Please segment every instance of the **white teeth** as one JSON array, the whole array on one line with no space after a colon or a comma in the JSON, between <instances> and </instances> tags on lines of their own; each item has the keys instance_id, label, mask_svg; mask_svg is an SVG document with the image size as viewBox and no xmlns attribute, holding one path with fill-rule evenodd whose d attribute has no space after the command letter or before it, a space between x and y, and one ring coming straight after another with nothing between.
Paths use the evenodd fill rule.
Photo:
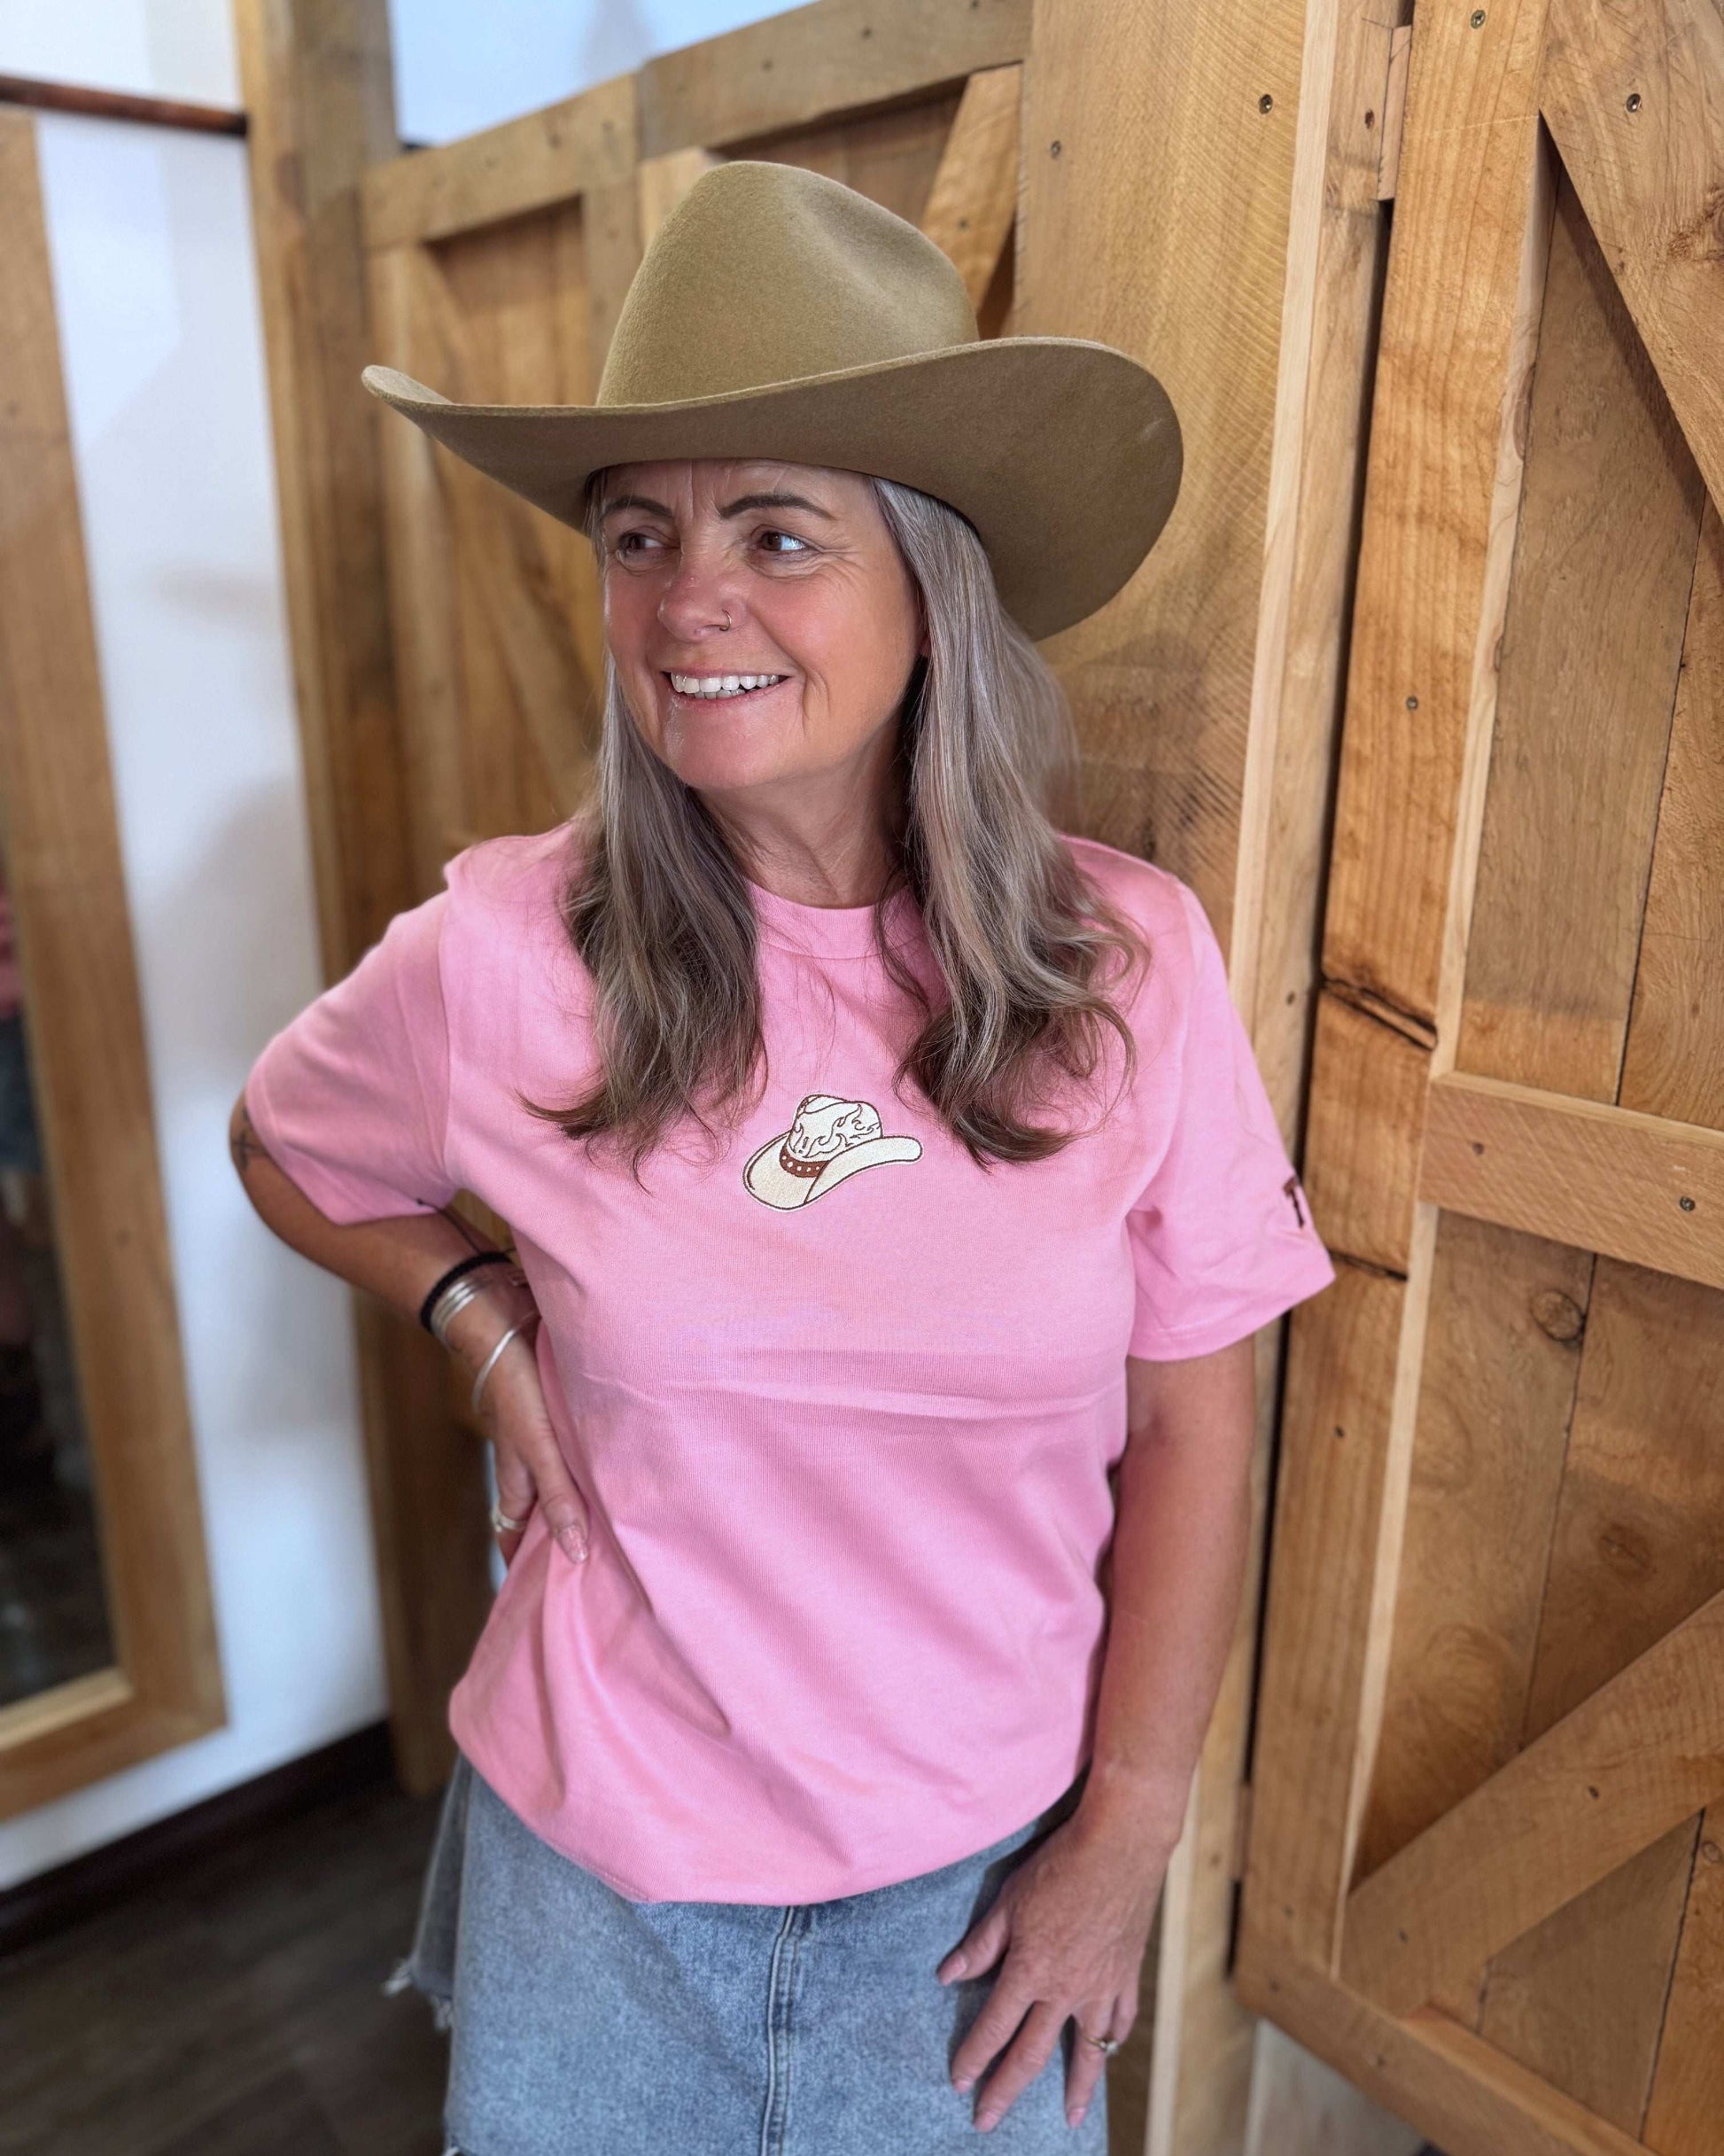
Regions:
<instances>
[{"instance_id":1,"label":"white teeth","mask_svg":"<svg viewBox=\"0 0 1724 2156\"><path fill-rule=\"evenodd\" d=\"M786 678L773 674L730 674L711 678L674 673L669 675L673 688L680 695L707 700L734 696L777 683Z\"/></svg>"}]
</instances>

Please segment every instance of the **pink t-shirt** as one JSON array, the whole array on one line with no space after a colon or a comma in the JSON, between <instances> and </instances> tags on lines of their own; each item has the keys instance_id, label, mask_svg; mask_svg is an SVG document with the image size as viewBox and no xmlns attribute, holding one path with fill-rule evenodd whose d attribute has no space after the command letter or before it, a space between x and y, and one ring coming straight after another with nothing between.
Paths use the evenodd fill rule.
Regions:
<instances>
[{"instance_id":1,"label":"pink t-shirt","mask_svg":"<svg viewBox=\"0 0 1724 2156\"><path fill-rule=\"evenodd\" d=\"M273 1158L331 1220L344 1224L440 1206L465 1187L509 1221L542 1314L539 1361L559 1442L592 1515L588 1561L569 1561L534 1515L451 1706L452 1732L481 1773L542 1838L632 1899L803 1903L861 1892L957 1861L1024 1825L1066 1788L1088 1758L1107 1609L1097 1576L1114 1522L1109 1472L1125 1447L1126 1358L1197 1357L1243 1338L1335 1277L1289 1163L1202 906L1173 875L1091 840L1069 839L1083 867L1147 932L1154 959L1124 1009L1139 1048L1137 1083L1106 1121L1042 1163L980 1166L892 1074L916 1017L873 953L871 910L806 907L756 887L768 1085L727 1150L711 1158L695 1132L646 1160L643 1188L517 1104L571 1099L594 1073L590 983L555 915L568 831L483 843L448 864L446 890L398 919L357 967L269 1042L247 1082L250 1109ZM903 894L888 909L894 943L935 979L917 909ZM1112 1035L1104 1089L1076 1119L1093 1123L1119 1070Z\"/></svg>"}]
</instances>

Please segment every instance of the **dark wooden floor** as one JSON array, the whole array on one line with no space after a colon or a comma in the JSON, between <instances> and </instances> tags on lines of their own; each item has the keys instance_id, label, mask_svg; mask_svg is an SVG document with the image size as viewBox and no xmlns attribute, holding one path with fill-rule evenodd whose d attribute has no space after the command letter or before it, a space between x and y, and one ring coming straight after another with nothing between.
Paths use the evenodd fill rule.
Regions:
<instances>
[{"instance_id":1,"label":"dark wooden floor","mask_svg":"<svg viewBox=\"0 0 1724 2156\"><path fill-rule=\"evenodd\" d=\"M0 1958L0 2156L441 2156L439 2118L447 2051L425 2001L413 1991L386 1998L380 1989L408 1943L437 1807L379 1786L253 1830L230 1848L198 1856L91 1919Z\"/></svg>"}]
</instances>

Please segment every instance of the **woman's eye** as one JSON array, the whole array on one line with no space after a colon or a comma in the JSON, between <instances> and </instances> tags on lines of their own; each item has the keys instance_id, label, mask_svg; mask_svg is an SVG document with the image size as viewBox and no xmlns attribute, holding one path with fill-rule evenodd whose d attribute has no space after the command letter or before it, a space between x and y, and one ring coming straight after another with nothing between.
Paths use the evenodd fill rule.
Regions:
<instances>
[{"instance_id":1,"label":"woman's eye","mask_svg":"<svg viewBox=\"0 0 1724 2156\"><path fill-rule=\"evenodd\" d=\"M614 553L622 558L638 557L651 551L660 543L656 534L640 531L629 531L617 535L612 543Z\"/></svg>"},{"instance_id":2,"label":"woman's eye","mask_svg":"<svg viewBox=\"0 0 1724 2156\"><path fill-rule=\"evenodd\" d=\"M783 557L812 550L807 542L796 535L780 530L771 529L758 533L757 543L768 553ZM784 542L781 546L775 542Z\"/></svg>"}]
</instances>

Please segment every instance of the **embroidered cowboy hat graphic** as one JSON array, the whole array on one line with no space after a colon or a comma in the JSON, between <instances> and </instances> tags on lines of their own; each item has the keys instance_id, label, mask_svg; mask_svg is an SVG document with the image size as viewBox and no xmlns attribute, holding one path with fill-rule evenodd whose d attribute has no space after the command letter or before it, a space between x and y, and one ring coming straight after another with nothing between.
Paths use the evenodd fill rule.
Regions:
<instances>
[{"instance_id":1,"label":"embroidered cowboy hat graphic","mask_svg":"<svg viewBox=\"0 0 1724 2156\"><path fill-rule=\"evenodd\" d=\"M744 1183L753 1195L778 1210L791 1210L808 1203L861 1170L889 1162L916 1160L922 1149L914 1137L884 1134L880 1114L871 1102L816 1093L802 1098L790 1129L770 1139L750 1158L744 1171Z\"/></svg>"}]
</instances>

